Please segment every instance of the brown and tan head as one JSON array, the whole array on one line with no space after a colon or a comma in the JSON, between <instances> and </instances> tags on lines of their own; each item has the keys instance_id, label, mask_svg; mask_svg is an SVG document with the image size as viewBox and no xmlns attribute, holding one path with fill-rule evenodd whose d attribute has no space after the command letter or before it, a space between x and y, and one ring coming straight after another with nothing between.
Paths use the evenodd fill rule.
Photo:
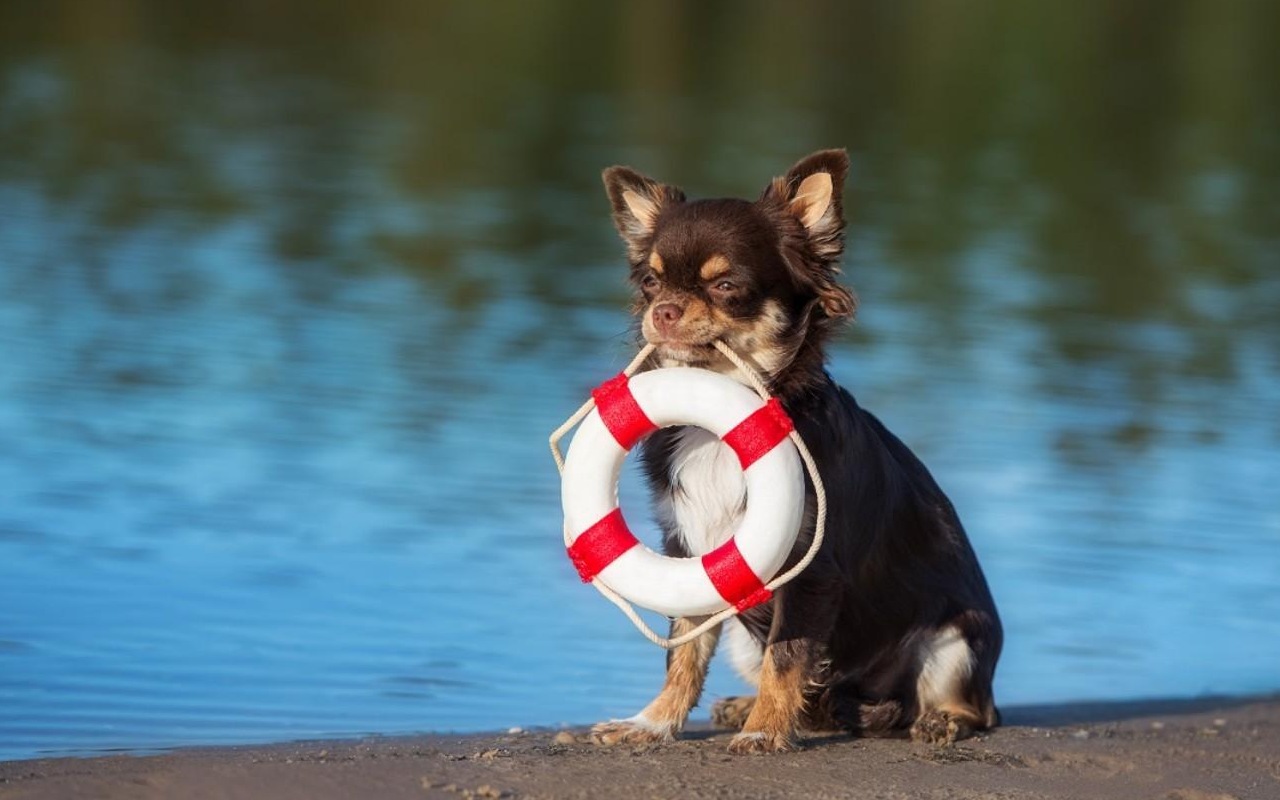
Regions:
<instances>
[{"instance_id":1,"label":"brown and tan head","mask_svg":"<svg viewBox=\"0 0 1280 800\"><path fill-rule=\"evenodd\" d=\"M821 342L837 321L852 316L855 306L854 294L836 282L837 262L843 249L842 185L850 163L844 150L824 150L802 159L785 176L773 179L756 202L736 199L686 200L682 190L659 183L623 166L606 168L603 177L617 227L628 249L632 280L638 291L636 309L645 339L657 346L663 365L693 365L729 371L729 366L711 344L720 338L774 379L793 369L821 369Z\"/></svg>"}]
</instances>

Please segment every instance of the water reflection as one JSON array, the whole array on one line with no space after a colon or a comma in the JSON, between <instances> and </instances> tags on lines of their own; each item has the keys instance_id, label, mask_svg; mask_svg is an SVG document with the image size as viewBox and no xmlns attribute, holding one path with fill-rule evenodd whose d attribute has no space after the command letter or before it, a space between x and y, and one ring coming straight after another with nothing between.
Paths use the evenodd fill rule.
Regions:
<instances>
[{"instance_id":1,"label":"water reflection","mask_svg":"<svg viewBox=\"0 0 1280 800\"><path fill-rule=\"evenodd\" d=\"M1010 649L998 680L1004 702L1273 690L1280 661L1280 503L1270 485L1277 471L1280 271L1280 101L1272 5L1079 4L1059 9L1000 3L961 9L893 4L759 6L553 3L503 8L411 3L306 6L306 25L287 7L203 14L137 1L114 9L0 11L0 499L0 755L583 721L627 711L656 687L661 656L574 578L558 546L557 488L543 437L594 383L626 361L629 337L620 259L596 176L601 165L626 160L704 193L750 194L807 148L844 143L853 154L849 275L865 299L860 323L836 349L833 372L925 456L964 514L1006 615ZM713 675L712 695L740 690L723 668Z\"/></svg>"}]
</instances>

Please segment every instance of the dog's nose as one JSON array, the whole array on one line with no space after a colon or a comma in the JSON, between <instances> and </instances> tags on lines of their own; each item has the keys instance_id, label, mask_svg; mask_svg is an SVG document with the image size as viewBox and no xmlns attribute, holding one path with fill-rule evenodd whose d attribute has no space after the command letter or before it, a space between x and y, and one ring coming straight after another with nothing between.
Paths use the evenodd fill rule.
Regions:
<instances>
[{"instance_id":1,"label":"dog's nose","mask_svg":"<svg viewBox=\"0 0 1280 800\"><path fill-rule=\"evenodd\" d=\"M654 324L661 331L666 332L668 328L676 323L683 316L683 308L673 303L663 303L654 307L652 314Z\"/></svg>"}]
</instances>

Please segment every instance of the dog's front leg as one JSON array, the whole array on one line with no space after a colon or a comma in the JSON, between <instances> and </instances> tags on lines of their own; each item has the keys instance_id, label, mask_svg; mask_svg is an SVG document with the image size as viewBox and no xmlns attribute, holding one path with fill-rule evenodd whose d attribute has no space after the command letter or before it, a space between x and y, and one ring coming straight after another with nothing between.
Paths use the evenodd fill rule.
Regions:
<instances>
[{"instance_id":1,"label":"dog's front leg","mask_svg":"<svg viewBox=\"0 0 1280 800\"><path fill-rule=\"evenodd\" d=\"M667 671L665 683L658 696L640 712L629 718L599 723L592 730L594 740L599 744L644 743L671 740L681 731L689 714L701 696L710 662L720 635L721 626L717 625L690 642L667 652ZM672 638L691 631L704 621L705 617L676 618L671 624L670 633Z\"/></svg>"},{"instance_id":2,"label":"dog's front leg","mask_svg":"<svg viewBox=\"0 0 1280 800\"><path fill-rule=\"evenodd\" d=\"M804 709L804 692L813 661L807 642L797 641L775 642L766 646L760 677L758 694L741 732L734 736L729 746L730 751L737 754L791 751L795 749L795 732Z\"/></svg>"},{"instance_id":3,"label":"dog's front leg","mask_svg":"<svg viewBox=\"0 0 1280 800\"><path fill-rule=\"evenodd\" d=\"M806 709L807 696L821 681L827 636L835 615L828 596L798 581L781 589L774 599L774 613L763 657L756 700L741 730L730 742L729 752L740 754L790 751L796 748L795 735Z\"/></svg>"}]
</instances>

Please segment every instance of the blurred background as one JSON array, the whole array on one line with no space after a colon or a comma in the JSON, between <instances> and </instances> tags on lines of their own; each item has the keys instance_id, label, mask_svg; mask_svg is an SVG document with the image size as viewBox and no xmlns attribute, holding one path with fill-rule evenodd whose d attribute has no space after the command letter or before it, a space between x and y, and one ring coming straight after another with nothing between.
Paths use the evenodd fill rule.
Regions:
<instances>
[{"instance_id":1,"label":"blurred background","mask_svg":"<svg viewBox=\"0 0 1280 800\"><path fill-rule=\"evenodd\" d=\"M558 485L545 436L632 353L623 262L598 177L601 167L624 162L699 195L754 195L811 149L849 147L847 279L863 297L859 320L834 346L832 372L922 456L962 513L1005 619L1007 643L996 686L1002 705L1280 690L1280 161L1280 4L1268 2L592 2L190 4L141 2L0 5L0 758L381 733L583 723L633 713L661 684L663 656L575 575L561 548ZM704 702L746 688L719 662ZM644 491L631 473L623 497L639 521Z\"/></svg>"}]
</instances>

